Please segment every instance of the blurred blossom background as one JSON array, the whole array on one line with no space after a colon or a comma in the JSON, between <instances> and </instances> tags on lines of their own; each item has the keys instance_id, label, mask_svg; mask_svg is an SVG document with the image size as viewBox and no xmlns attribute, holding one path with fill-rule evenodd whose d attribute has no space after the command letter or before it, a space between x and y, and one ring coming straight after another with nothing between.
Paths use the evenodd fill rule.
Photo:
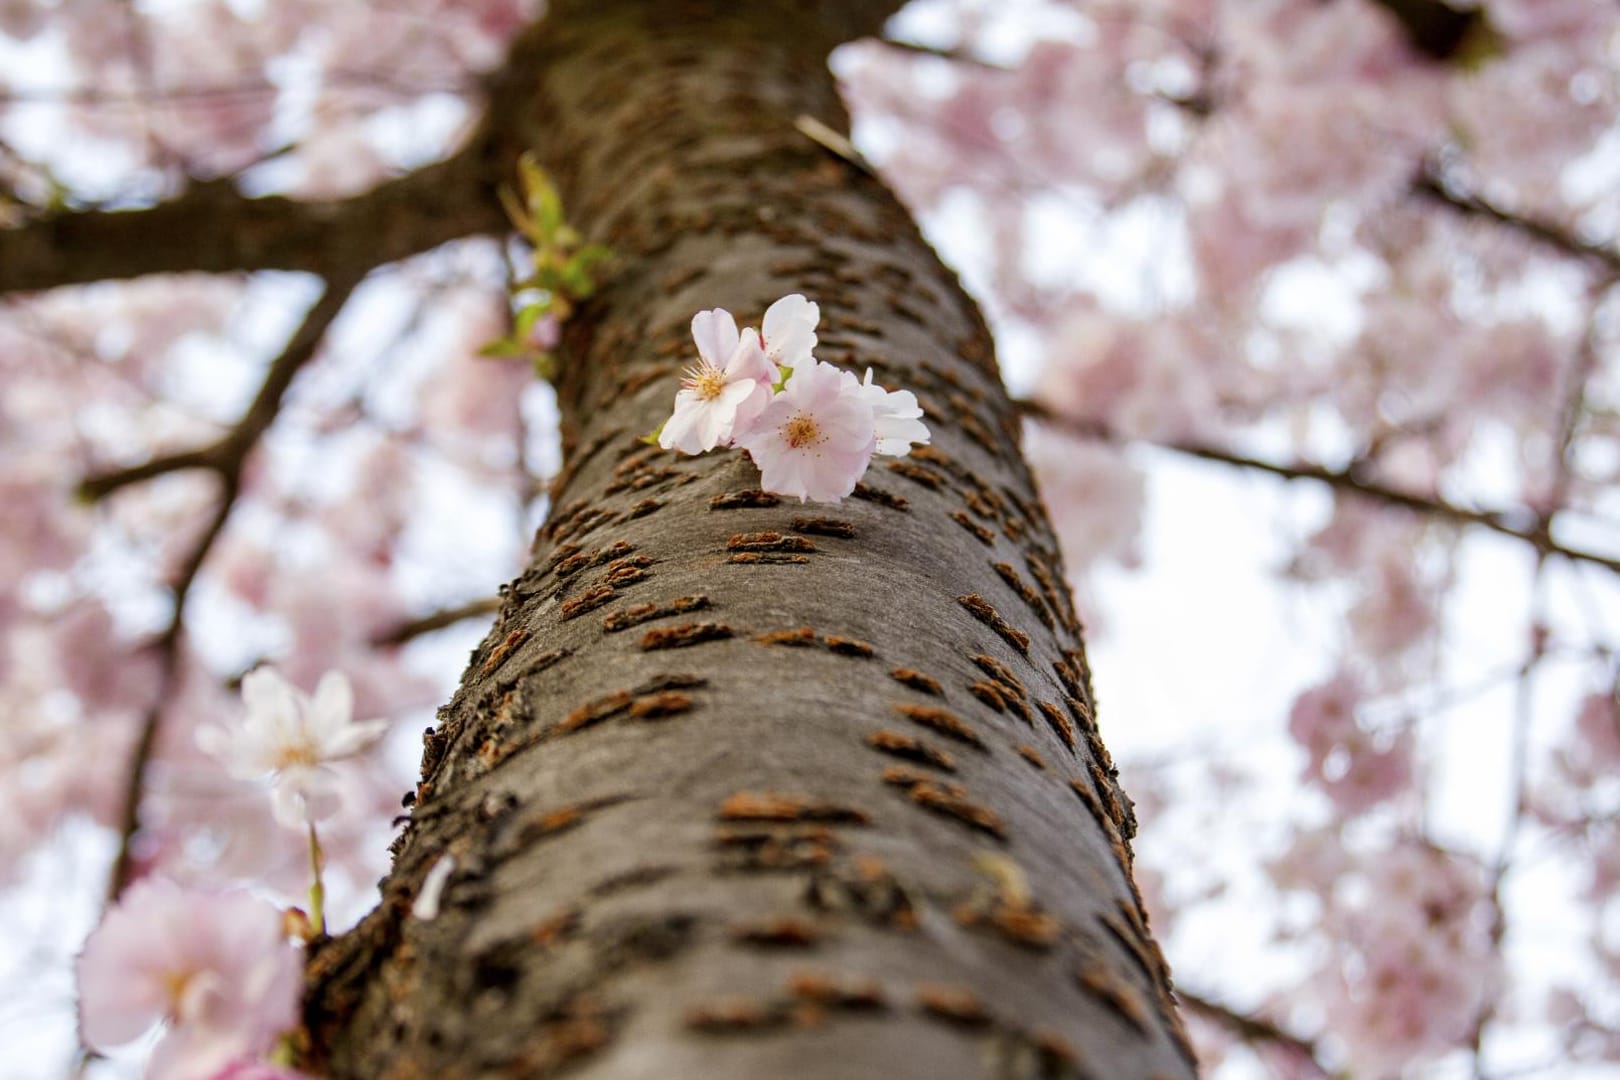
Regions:
<instances>
[{"instance_id":1,"label":"blurred blossom background","mask_svg":"<svg viewBox=\"0 0 1620 1080\"><path fill-rule=\"evenodd\" d=\"M1595 1077L1620 1075L1620 671L1620 8L1590 0L1071 0L916 0L875 40L835 53L859 147L907 202L993 321L1008 389L1027 406L1026 440L1087 625L1103 733L1138 808L1138 871L1209 1077ZM516 251L497 239L463 239L343 282L294 273L168 275L0 295L0 800L0 1034L16 1077L71 1076L79 1066L70 960L99 915L110 874L243 883L290 904L307 888L305 837L272 821L261 789L230 778L195 746L196 729L239 715L241 675L267 661L308 691L332 667L354 682L357 718L394 721L380 748L344 765L344 808L323 832L336 928L368 909L426 728L491 619L496 588L520 571L560 458L554 395L525 362L478 355L512 328L506 288ZM543 8L530 0L0 0L0 229L95 209L140 209L199 189L324 201L356 196L454 153L477 124L484 76ZM134 1076L148 1043L81 1067L88 1076ZM134 762L144 762L138 834L127 795Z\"/></svg>"}]
</instances>

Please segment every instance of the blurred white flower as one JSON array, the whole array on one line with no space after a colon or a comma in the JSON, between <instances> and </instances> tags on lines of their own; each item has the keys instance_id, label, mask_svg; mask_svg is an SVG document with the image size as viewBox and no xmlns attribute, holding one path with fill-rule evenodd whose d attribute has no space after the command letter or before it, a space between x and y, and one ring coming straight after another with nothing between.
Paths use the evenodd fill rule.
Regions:
<instances>
[{"instance_id":1,"label":"blurred white flower","mask_svg":"<svg viewBox=\"0 0 1620 1080\"><path fill-rule=\"evenodd\" d=\"M247 781L273 775L273 807L277 820L290 827L301 827L332 815L342 802L329 763L359 754L373 744L388 726L386 720L353 721L353 695L347 676L331 670L322 677L311 699L270 667L260 667L243 678L242 693L246 713L240 725L232 729L205 727L197 731L198 746L222 762L233 777Z\"/></svg>"}]
</instances>

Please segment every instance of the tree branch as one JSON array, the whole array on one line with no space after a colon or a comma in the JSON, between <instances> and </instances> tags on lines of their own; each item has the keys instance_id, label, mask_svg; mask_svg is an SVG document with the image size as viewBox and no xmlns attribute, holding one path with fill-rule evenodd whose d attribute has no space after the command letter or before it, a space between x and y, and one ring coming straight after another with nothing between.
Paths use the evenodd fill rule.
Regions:
<instances>
[{"instance_id":1,"label":"tree branch","mask_svg":"<svg viewBox=\"0 0 1620 1080\"><path fill-rule=\"evenodd\" d=\"M1317 1047L1314 1042L1287 1031L1275 1023L1262 1017L1238 1012L1211 999L1178 987L1175 995L1179 1003L1196 1014L1229 1031L1245 1044L1275 1046L1295 1055L1323 1078L1334 1075L1319 1061Z\"/></svg>"},{"instance_id":2,"label":"tree branch","mask_svg":"<svg viewBox=\"0 0 1620 1080\"><path fill-rule=\"evenodd\" d=\"M1482 10L1464 8L1442 0L1373 0L1377 5L1386 9L1398 20L1410 44L1419 51L1436 61L1450 61L1458 57L1475 37L1488 29L1487 18Z\"/></svg>"},{"instance_id":3,"label":"tree branch","mask_svg":"<svg viewBox=\"0 0 1620 1080\"><path fill-rule=\"evenodd\" d=\"M145 717L129 759L119 829L120 840L108 887L109 900L116 899L130 882L134 871L133 841L140 828L140 811L149 768L163 723L164 706L177 686L186 600L201 568L225 526L239 494L242 470L250 452L278 413L286 390L300 368L313 357L322 339L358 283L358 276L332 280L278 357L271 364L258 394L230 433L211 446L164 457L84 481L79 489L86 498L98 499L122 487L169 472L198 467L213 469L221 479L220 499L211 520L179 568L171 587L173 606L168 623L150 646L160 651L162 670L156 701Z\"/></svg>"},{"instance_id":4,"label":"tree branch","mask_svg":"<svg viewBox=\"0 0 1620 1080\"><path fill-rule=\"evenodd\" d=\"M500 232L507 227L493 193L497 181L487 126L455 155L350 198L321 203L277 197L244 197L229 180L199 183L171 201L140 210L92 210L47 216L0 232L0 293L36 290L158 273L276 270L312 272L332 279L358 277L368 270L468 235Z\"/></svg>"},{"instance_id":5,"label":"tree branch","mask_svg":"<svg viewBox=\"0 0 1620 1080\"><path fill-rule=\"evenodd\" d=\"M373 644L383 647L401 645L421 635L446 628L462 621L499 612L502 601L500 597L486 597L436 611L403 623L387 633L373 639Z\"/></svg>"},{"instance_id":6,"label":"tree branch","mask_svg":"<svg viewBox=\"0 0 1620 1080\"><path fill-rule=\"evenodd\" d=\"M885 37L871 39L885 47L916 56L928 56L983 70L1006 73L1015 70L1010 67L976 55L966 49L937 47L915 42Z\"/></svg>"},{"instance_id":7,"label":"tree branch","mask_svg":"<svg viewBox=\"0 0 1620 1080\"><path fill-rule=\"evenodd\" d=\"M1558 224L1522 215L1503 208L1478 195L1460 189L1444 180L1433 165L1423 170L1411 185L1413 193L1439 203L1463 215L1489 221L1509 228L1565 254L1597 266L1611 276L1620 275L1620 251L1611 246L1585 240Z\"/></svg>"},{"instance_id":8,"label":"tree branch","mask_svg":"<svg viewBox=\"0 0 1620 1080\"><path fill-rule=\"evenodd\" d=\"M328 328L342 310L359 279L331 280L281 354L271 363L258 393L239 421L224 437L212 444L157 457L133 465L86 477L77 488L81 498L95 502L121 488L172 472L202 468L212 470L224 477L228 488L234 490L247 456L280 411L282 400L295 375L313 357Z\"/></svg>"},{"instance_id":9,"label":"tree branch","mask_svg":"<svg viewBox=\"0 0 1620 1080\"><path fill-rule=\"evenodd\" d=\"M1186 456L1268 474L1290 481L1305 480L1320 482L1337 491L1346 492L1459 525L1476 526L1529 543L1537 551L1575 561L1594 564L1620 574L1620 559L1560 544L1550 536L1551 515L1543 516L1530 511L1484 510L1457 506L1437 497L1413 493L1361 476L1356 469L1333 469L1313 462L1269 462L1209 444L1191 441L1131 440L1098 422L1063 416L1037 401L1023 400L1015 402L1023 414L1074 436L1119 446L1136 441Z\"/></svg>"}]
</instances>

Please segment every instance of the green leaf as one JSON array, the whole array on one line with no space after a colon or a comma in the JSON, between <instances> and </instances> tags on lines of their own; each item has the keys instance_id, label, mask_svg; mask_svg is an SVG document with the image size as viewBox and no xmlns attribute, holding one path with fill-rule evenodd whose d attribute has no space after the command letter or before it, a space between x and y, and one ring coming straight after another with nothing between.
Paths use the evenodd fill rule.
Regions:
<instances>
[{"instance_id":1,"label":"green leaf","mask_svg":"<svg viewBox=\"0 0 1620 1080\"><path fill-rule=\"evenodd\" d=\"M506 359L524 355L528 351L521 343L509 337L503 337L487 343L478 350L477 355L481 357L496 359Z\"/></svg>"},{"instance_id":2,"label":"green leaf","mask_svg":"<svg viewBox=\"0 0 1620 1080\"><path fill-rule=\"evenodd\" d=\"M640 438L640 442L650 445L659 445L659 440L667 422L658 426L654 431L647 435Z\"/></svg>"},{"instance_id":3,"label":"green leaf","mask_svg":"<svg viewBox=\"0 0 1620 1080\"><path fill-rule=\"evenodd\" d=\"M498 190L498 196L502 206L510 222L518 232L526 237L532 237L533 227L533 222L511 189L504 186Z\"/></svg>"},{"instance_id":4,"label":"green leaf","mask_svg":"<svg viewBox=\"0 0 1620 1080\"><path fill-rule=\"evenodd\" d=\"M547 314L551 307L551 300L548 296L544 301L527 304L518 310L514 318L514 328L513 337L517 339L527 339L540 318Z\"/></svg>"}]
</instances>

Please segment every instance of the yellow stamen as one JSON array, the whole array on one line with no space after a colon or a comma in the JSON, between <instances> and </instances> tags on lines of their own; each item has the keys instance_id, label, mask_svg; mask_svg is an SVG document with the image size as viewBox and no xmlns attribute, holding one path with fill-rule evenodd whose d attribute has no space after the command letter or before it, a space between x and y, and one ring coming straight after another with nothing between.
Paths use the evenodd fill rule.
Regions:
<instances>
[{"instance_id":1,"label":"yellow stamen","mask_svg":"<svg viewBox=\"0 0 1620 1080\"><path fill-rule=\"evenodd\" d=\"M284 746L276 757L274 768L279 771L296 766L312 766L320 764L320 760L314 746L306 742Z\"/></svg>"},{"instance_id":2,"label":"yellow stamen","mask_svg":"<svg viewBox=\"0 0 1620 1080\"><path fill-rule=\"evenodd\" d=\"M719 398L726 388L727 382L723 371L706 362L702 362L687 368L683 373L682 384L684 388L694 390L699 398L707 401Z\"/></svg>"},{"instance_id":3,"label":"yellow stamen","mask_svg":"<svg viewBox=\"0 0 1620 1080\"><path fill-rule=\"evenodd\" d=\"M165 972L161 977L167 999L166 1018L172 1022L180 1019L180 1007L187 987L196 973L191 970Z\"/></svg>"},{"instance_id":4,"label":"yellow stamen","mask_svg":"<svg viewBox=\"0 0 1620 1080\"><path fill-rule=\"evenodd\" d=\"M789 447L796 449L822 441L825 437L819 428L813 416L798 412L783 427L783 434Z\"/></svg>"}]
</instances>

